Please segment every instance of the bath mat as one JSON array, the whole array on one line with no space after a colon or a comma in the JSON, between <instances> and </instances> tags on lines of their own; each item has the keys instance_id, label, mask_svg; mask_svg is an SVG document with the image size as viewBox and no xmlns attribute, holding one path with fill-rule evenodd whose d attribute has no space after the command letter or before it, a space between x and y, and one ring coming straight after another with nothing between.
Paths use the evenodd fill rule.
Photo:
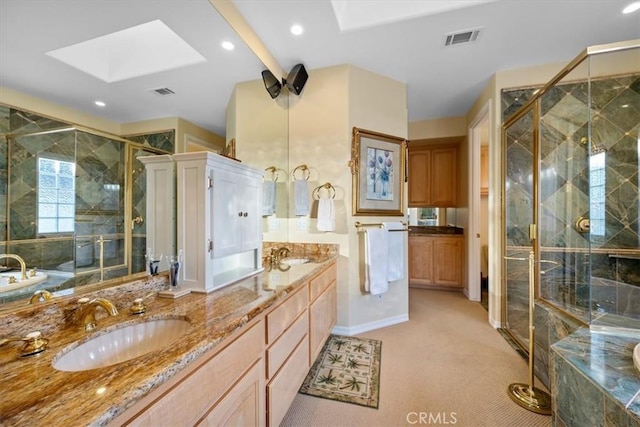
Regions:
<instances>
[{"instance_id":1,"label":"bath mat","mask_svg":"<svg viewBox=\"0 0 640 427\"><path fill-rule=\"evenodd\" d=\"M334 335L330 335L299 391L304 394L350 403L378 409L380 371L381 349L382 342L378 340Z\"/></svg>"}]
</instances>

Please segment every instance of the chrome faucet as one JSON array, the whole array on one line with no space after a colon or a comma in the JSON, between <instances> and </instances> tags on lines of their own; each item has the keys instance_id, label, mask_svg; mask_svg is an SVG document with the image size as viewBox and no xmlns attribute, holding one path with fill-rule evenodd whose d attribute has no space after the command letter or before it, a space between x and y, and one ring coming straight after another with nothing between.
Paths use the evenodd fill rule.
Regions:
<instances>
[{"instance_id":1,"label":"chrome faucet","mask_svg":"<svg viewBox=\"0 0 640 427\"><path fill-rule=\"evenodd\" d=\"M78 301L81 305L77 314L78 318L84 326L85 331L92 331L96 326L95 312L98 307L102 307L110 316L114 316L118 314L118 311L113 303L104 298L97 298L90 300L87 298L82 298Z\"/></svg>"},{"instance_id":2,"label":"chrome faucet","mask_svg":"<svg viewBox=\"0 0 640 427\"><path fill-rule=\"evenodd\" d=\"M13 254L0 254L0 259L5 258L9 258L17 260L20 264L21 268L21 280L27 280L26 269L26 264L23 258L17 255Z\"/></svg>"}]
</instances>

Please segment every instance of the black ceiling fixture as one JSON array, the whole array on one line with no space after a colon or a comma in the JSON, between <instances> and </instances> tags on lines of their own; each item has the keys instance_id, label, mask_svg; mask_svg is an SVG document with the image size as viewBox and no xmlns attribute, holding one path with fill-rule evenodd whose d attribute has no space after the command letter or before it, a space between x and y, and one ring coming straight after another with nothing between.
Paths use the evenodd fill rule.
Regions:
<instances>
[{"instance_id":1,"label":"black ceiling fixture","mask_svg":"<svg viewBox=\"0 0 640 427\"><path fill-rule=\"evenodd\" d=\"M279 82L277 78L268 70L262 71L262 76L265 87L272 98L276 98L281 92L282 86L286 86L289 90L291 92L297 95L300 95L308 78L308 74L303 64L296 64L289 73L286 78L282 78L282 82Z\"/></svg>"}]
</instances>

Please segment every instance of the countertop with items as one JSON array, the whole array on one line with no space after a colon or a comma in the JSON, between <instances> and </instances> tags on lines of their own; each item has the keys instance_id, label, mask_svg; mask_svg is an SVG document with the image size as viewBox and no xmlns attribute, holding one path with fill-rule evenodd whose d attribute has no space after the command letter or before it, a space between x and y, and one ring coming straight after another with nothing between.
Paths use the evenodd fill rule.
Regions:
<instances>
[{"instance_id":1,"label":"countertop with items","mask_svg":"<svg viewBox=\"0 0 640 427\"><path fill-rule=\"evenodd\" d=\"M459 227L449 226L432 226L410 225L409 228L409 235L464 235L464 229Z\"/></svg>"},{"instance_id":2,"label":"countertop with items","mask_svg":"<svg viewBox=\"0 0 640 427\"><path fill-rule=\"evenodd\" d=\"M0 425L105 425L203 354L213 349L224 340L274 304L284 298L337 257L337 251L309 254L311 249L300 246L291 252L312 257L313 262L288 266L268 267L261 273L209 294L194 293L175 299L170 299L153 296L146 299L147 311L140 315L129 314L133 300L166 287L167 277L161 275L94 292L85 296L106 298L116 306L119 313L110 317L101 309L97 309L97 329L87 333L74 316L79 306L77 297L59 298L38 306L31 306L0 315L0 337L13 336L25 336L32 331L40 331L49 342L47 350L33 356L21 357L21 343L8 344L0 349ZM158 319L183 319L191 323L187 332L169 345L158 350L115 365L83 371L71 372L59 371L52 366L61 356L80 344L95 337L125 326Z\"/></svg>"}]
</instances>

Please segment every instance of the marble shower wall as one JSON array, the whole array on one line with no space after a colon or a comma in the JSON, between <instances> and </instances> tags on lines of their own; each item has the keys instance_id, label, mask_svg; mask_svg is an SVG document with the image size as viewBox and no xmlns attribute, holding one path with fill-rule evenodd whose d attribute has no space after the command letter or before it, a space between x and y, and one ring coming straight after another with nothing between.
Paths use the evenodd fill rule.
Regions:
<instances>
[{"instance_id":1,"label":"marble shower wall","mask_svg":"<svg viewBox=\"0 0 640 427\"><path fill-rule=\"evenodd\" d=\"M129 274L125 254L125 185L127 173L126 157L129 145L119 140L72 129L70 124L0 105L0 212L6 213L0 216L0 253L13 253L22 256L29 267L60 272L69 279L44 284L42 288L54 291L97 282L100 273L81 273L85 270L94 270L99 267L99 245L95 242L101 234L110 242L104 242L104 263L106 267L121 265L126 267L105 271L105 280ZM43 156L75 162L75 217L73 232L49 234L38 233L37 226L38 179L37 168L38 157ZM173 149L175 142L174 130L147 135L138 135L132 138L142 145L155 149ZM132 273L144 271L144 252L147 244L144 224L133 234L132 251ZM132 197L134 206L140 207L146 204L146 185L143 166L137 177L133 171ZM0 303L11 301L19 297L20 290L2 294ZM137 150L145 155L153 155L150 151ZM13 260L1 260L2 265L7 262L13 266Z\"/></svg>"},{"instance_id":2,"label":"marble shower wall","mask_svg":"<svg viewBox=\"0 0 640 427\"><path fill-rule=\"evenodd\" d=\"M558 262L563 268L542 267L549 273L542 276L540 295L588 323L592 310L640 318L640 304L633 302L640 300L640 261L637 257L640 246L638 153L640 125L640 75L635 74L557 85L541 98L540 144L540 214L541 258ZM508 246L530 246L525 226L531 222L532 202L533 116L529 113L509 129L506 143L507 157L507 224L506 237ZM604 204L603 233L578 233L574 225L578 218L597 214L589 211L598 197ZM503 120L508 118L533 96L535 88L502 91ZM589 154L604 152L605 166L601 176L605 184L599 196L590 184ZM527 269L526 265L509 270L507 274L519 275L518 268ZM591 147L587 146L591 132Z\"/></svg>"}]
</instances>

